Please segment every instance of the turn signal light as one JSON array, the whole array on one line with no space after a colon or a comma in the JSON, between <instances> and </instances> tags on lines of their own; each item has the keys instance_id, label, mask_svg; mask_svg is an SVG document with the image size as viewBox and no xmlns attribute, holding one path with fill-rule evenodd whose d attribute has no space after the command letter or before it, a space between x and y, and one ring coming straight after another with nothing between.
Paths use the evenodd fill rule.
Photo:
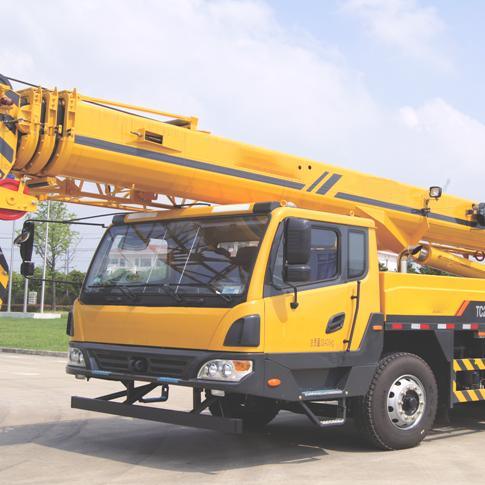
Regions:
<instances>
[{"instance_id":1,"label":"turn signal light","mask_svg":"<svg viewBox=\"0 0 485 485\"><path fill-rule=\"evenodd\" d=\"M239 360L235 360L233 361L234 369L239 372L250 371L252 367L252 362L250 361Z\"/></svg>"},{"instance_id":2,"label":"turn signal light","mask_svg":"<svg viewBox=\"0 0 485 485\"><path fill-rule=\"evenodd\" d=\"M281 385L281 380L278 378L270 378L272 379L268 379L267 384L268 386L273 388L277 387Z\"/></svg>"}]
</instances>

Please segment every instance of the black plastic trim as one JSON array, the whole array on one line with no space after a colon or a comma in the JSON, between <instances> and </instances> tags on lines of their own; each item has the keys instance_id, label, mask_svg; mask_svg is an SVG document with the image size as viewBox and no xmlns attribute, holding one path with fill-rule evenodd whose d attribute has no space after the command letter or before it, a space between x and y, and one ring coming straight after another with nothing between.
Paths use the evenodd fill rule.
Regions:
<instances>
[{"instance_id":1,"label":"black plastic trim","mask_svg":"<svg viewBox=\"0 0 485 485\"><path fill-rule=\"evenodd\" d=\"M265 214L270 213L274 210L280 207L281 207L281 203L276 201L272 201L270 202L259 202L254 204L253 207L253 213L258 214Z\"/></svg>"},{"instance_id":2,"label":"black plastic trim","mask_svg":"<svg viewBox=\"0 0 485 485\"><path fill-rule=\"evenodd\" d=\"M371 314L360 347L358 351L277 353L240 352L228 351L209 351L185 349L174 349L75 342L71 344L83 352L87 367L66 366L67 374L83 375L89 378L98 378L118 381L133 380L218 390L296 402L304 392L324 391L330 389L340 389L347 396L358 396L366 393L382 352L384 341L384 332L372 330L372 325L383 324L384 318L381 313ZM113 351L122 352L128 357L163 358L190 357L190 362L178 378L153 375L135 375L128 372L104 372L98 368L92 351L98 349L106 352ZM253 361L253 372L238 382L213 381L196 379L197 372L204 363L214 359L241 359ZM278 377L281 381L281 386L274 388L268 387L266 383L268 379Z\"/></svg>"},{"instance_id":3,"label":"black plastic trim","mask_svg":"<svg viewBox=\"0 0 485 485\"><path fill-rule=\"evenodd\" d=\"M228 331L224 341L224 346L233 347L258 347L260 344L260 315L250 315L245 317L244 317L237 320L232 324Z\"/></svg>"},{"instance_id":4,"label":"black plastic trim","mask_svg":"<svg viewBox=\"0 0 485 485\"><path fill-rule=\"evenodd\" d=\"M73 314L72 310L70 311L69 311L67 320L66 329L66 333L67 335L72 337L74 334L74 323Z\"/></svg>"},{"instance_id":5,"label":"black plastic trim","mask_svg":"<svg viewBox=\"0 0 485 485\"><path fill-rule=\"evenodd\" d=\"M118 214L112 217L112 224L115 225L123 225L125 220L125 217L128 213L124 214Z\"/></svg>"}]
</instances>

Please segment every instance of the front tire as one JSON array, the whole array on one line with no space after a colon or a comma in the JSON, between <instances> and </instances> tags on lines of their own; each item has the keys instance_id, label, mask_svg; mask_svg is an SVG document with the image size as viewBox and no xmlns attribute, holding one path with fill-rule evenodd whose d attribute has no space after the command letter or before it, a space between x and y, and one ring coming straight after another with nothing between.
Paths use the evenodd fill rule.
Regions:
<instances>
[{"instance_id":1,"label":"front tire","mask_svg":"<svg viewBox=\"0 0 485 485\"><path fill-rule=\"evenodd\" d=\"M433 425L437 409L438 397L438 390L436 380L432 370L426 362L416 355L408 353L393 353L386 356L380 361L367 394L355 402L354 414L358 425L368 439L374 446L386 450L391 450L409 448L416 446L422 441Z\"/></svg>"}]
</instances>

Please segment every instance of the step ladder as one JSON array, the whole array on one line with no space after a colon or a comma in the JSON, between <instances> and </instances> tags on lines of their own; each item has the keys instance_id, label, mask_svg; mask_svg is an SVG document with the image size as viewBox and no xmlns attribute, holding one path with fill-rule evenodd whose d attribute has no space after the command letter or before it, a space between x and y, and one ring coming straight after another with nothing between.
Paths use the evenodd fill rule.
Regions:
<instances>
[{"instance_id":1,"label":"step ladder","mask_svg":"<svg viewBox=\"0 0 485 485\"><path fill-rule=\"evenodd\" d=\"M302 401L299 402L304 412L313 424L320 428L339 426L346 424L347 412L347 408L346 399L342 398L337 400L337 404L335 406L336 416L329 417L325 417L315 414L311 407L311 403Z\"/></svg>"}]
</instances>

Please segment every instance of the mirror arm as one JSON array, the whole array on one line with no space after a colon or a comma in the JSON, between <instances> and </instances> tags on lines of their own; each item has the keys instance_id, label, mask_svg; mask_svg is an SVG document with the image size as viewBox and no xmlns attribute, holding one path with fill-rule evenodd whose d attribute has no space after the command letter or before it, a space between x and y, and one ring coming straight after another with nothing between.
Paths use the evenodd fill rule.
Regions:
<instances>
[{"instance_id":1,"label":"mirror arm","mask_svg":"<svg viewBox=\"0 0 485 485\"><path fill-rule=\"evenodd\" d=\"M53 280L45 278L34 278L26 276L23 277L29 281L38 282L54 283L59 284L67 284L75 286L82 286L82 283L65 280Z\"/></svg>"},{"instance_id":2,"label":"mirror arm","mask_svg":"<svg viewBox=\"0 0 485 485\"><path fill-rule=\"evenodd\" d=\"M75 225L96 226L104 228L105 228L109 227L104 224L100 223L94 223L78 222L75 220L59 220L37 219L29 219L29 220L25 222L40 223L45 223L60 224Z\"/></svg>"}]
</instances>

